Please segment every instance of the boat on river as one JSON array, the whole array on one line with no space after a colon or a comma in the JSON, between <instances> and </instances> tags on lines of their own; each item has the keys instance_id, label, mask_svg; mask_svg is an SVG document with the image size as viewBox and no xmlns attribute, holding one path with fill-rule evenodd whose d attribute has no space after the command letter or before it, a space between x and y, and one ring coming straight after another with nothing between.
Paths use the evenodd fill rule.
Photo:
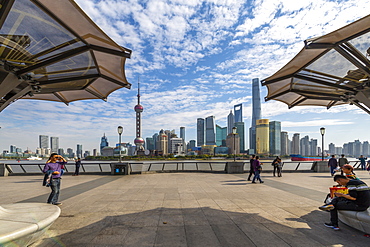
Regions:
<instances>
[{"instance_id":1,"label":"boat on river","mask_svg":"<svg viewBox=\"0 0 370 247\"><path fill-rule=\"evenodd\" d=\"M299 154L292 154L290 155L291 157L291 161L321 161L322 159L322 157L320 156L303 156ZM324 157L324 160L326 160L330 157Z\"/></svg>"}]
</instances>

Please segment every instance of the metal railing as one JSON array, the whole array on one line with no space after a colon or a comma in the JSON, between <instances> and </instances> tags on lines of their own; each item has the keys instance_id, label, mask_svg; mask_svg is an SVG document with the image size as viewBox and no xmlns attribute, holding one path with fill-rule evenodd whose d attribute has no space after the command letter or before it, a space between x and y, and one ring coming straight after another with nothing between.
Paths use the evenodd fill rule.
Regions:
<instances>
[{"instance_id":1,"label":"metal railing","mask_svg":"<svg viewBox=\"0 0 370 247\"><path fill-rule=\"evenodd\" d=\"M226 163L230 161L226 160L219 161L211 160L207 161L203 160L201 161L193 160L188 160L184 161L159 161L127 162L129 165L131 173L160 172L224 172ZM35 174L41 174L45 163L19 163L15 162L5 164L5 167L8 171L10 175ZM80 170L80 174L91 174L95 173L102 174L109 174L111 171L111 164L117 162L82 162ZM306 172L311 171L313 163L312 161L290 161L286 162L283 162L283 171L288 172ZM65 173L70 174L74 172L75 167L74 163L68 163L65 166ZM263 171L272 171L273 169L269 162L265 162L263 166ZM249 171L249 161L239 161L244 163L244 171ZM360 167L360 161L353 161L349 163L356 168Z\"/></svg>"}]
</instances>

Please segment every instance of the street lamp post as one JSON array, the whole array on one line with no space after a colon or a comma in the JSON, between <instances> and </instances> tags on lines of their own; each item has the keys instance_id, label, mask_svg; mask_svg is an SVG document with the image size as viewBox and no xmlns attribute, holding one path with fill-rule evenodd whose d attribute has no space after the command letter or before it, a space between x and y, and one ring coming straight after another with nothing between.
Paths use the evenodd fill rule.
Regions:
<instances>
[{"instance_id":1,"label":"street lamp post","mask_svg":"<svg viewBox=\"0 0 370 247\"><path fill-rule=\"evenodd\" d=\"M320 128L320 132L322 136L322 161L324 161L324 139L325 129L326 128L322 127Z\"/></svg>"},{"instance_id":2,"label":"street lamp post","mask_svg":"<svg viewBox=\"0 0 370 247\"><path fill-rule=\"evenodd\" d=\"M123 132L123 128L122 126L118 126L117 130L119 135L119 161L121 164L121 136Z\"/></svg>"},{"instance_id":3,"label":"street lamp post","mask_svg":"<svg viewBox=\"0 0 370 247\"><path fill-rule=\"evenodd\" d=\"M233 137L234 141L233 139L234 145L233 143L234 153L234 163L236 159L236 149L235 144L236 146L235 140L235 136L237 133L236 134L237 128L238 127L233 127L232 130Z\"/></svg>"}]
</instances>

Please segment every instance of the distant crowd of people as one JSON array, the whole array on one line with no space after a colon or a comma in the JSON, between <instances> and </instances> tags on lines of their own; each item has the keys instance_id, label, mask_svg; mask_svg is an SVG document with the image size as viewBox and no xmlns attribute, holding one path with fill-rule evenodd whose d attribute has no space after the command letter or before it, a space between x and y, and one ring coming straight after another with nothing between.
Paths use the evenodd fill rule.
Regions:
<instances>
[{"instance_id":1,"label":"distant crowd of people","mask_svg":"<svg viewBox=\"0 0 370 247\"><path fill-rule=\"evenodd\" d=\"M337 171L341 171L341 175L343 175L343 169L342 169L345 165L349 165L349 162L343 153L340 158L337 160L335 156L336 155L332 155L330 159L328 161L328 167L330 168L330 172L333 177ZM357 159L360 161L361 169L370 171L370 160L367 161L367 163L366 163L367 157L365 157L362 155Z\"/></svg>"},{"instance_id":2,"label":"distant crowd of people","mask_svg":"<svg viewBox=\"0 0 370 247\"><path fill-rule=\"evenodd\" d=\"M260 162L259 157L260 156L252 155L250 159L250 168L249 172L248 181L253 181L252 182L252 183L256 183L256 181L260 181L258 182L263 183L265 182L261 179L262 166L264 164ZM273 167L273 176L276 177L274 176L282 177L282 170L283 164L281 158L277 156L273 161L271 164ZM252 176L253 174L253 179L251 180Z\"/></svg>"}]
</instances>

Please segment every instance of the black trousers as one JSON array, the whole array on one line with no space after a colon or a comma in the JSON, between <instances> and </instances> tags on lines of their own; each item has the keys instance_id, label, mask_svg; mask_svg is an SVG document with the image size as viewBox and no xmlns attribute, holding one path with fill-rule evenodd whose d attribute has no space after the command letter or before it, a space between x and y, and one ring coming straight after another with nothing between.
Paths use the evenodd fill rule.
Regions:
<instances>
[{"instance_id":1,"label":"black trousers","mask_svg":"<svg viewBox=\"0 0 370 247\"><path fill-rule=\"evenodd\" d=\"M251 176L255 174L254 170L250 170L249 172L248 181L252 180L251 179Z\"/></svg>"},{"instance_id":2,"label":"black trousers","mask_svg":"<svg viewBox=\"0 0 370 247\"><path fill-rule=\"evenodd\" d=\"M79 172L80 166L76 166L75 168L75 172L74 175L79 175Z\"/></svg>"},{"instance_id":3,"label":"black trousers","mask_svg":"<svg viewBox=\"0 0 370 247\"><path fill-rule=\"evenodd\" d=\"M351 200L341 197L336 197L332 200L331 205L332 203L334 205L334 209L330 211L331 217L331 223L335 225L338 225L338 210L342 210L359 211L363 211L367 210L367 207L360 207L354 202L356 201Z\"/></svg>"}]
</instances>

